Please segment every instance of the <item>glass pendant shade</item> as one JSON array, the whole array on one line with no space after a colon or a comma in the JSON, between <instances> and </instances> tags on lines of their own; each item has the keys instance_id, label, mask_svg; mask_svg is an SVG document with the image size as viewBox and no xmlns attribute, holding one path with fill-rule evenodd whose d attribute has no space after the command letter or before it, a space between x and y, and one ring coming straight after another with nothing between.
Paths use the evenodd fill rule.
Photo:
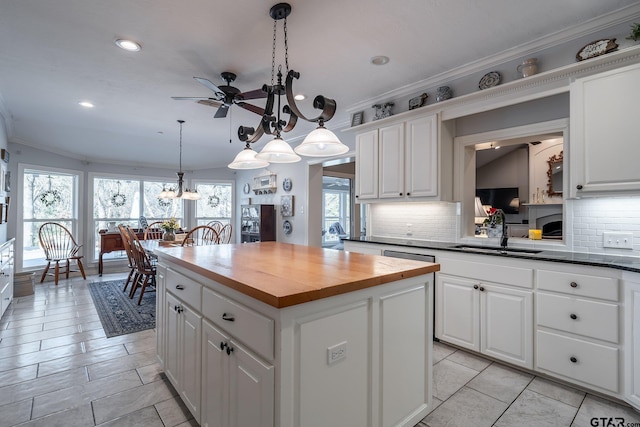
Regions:
<instances>
[{"instance_id":1,"label":"glass pendant shade","mask_svg":"<svg viewBox=\"0 0 640 427\"><path fill-rule=\"evenodd\" d=\"M298 154L311 157L322 157L333 156L343 154L349 151L349 148L341 142L333 132L327 129L321 124L317 128L307 135L307 136L300 145L295 148L295 152Z\"/></svg>"},{"instance_id":2,"label":"glass pendant shade","mask_svg":"<svg viewBox=\"0 0 640 427\"><path fill-rule=\"evenodd\" d=\"M253 150L251 148L247 147L240 152L228 166L229 168L234 169L257 169L267 167L270 162L256 158L257 153Z\"/></svg>"},{"instance_id":3,"label":"glass pendant shade","mask_svg":"<svg viewBox=\"0 0 640 427\"><path fill-rule=\"evenodd\" d=\"M300 161L301 157L297 155L288 143L287 143L279 137L277 137L266 145L256 156L256 158L267 161L271 163L294 163Z\"/></svg>"}]
</instances>

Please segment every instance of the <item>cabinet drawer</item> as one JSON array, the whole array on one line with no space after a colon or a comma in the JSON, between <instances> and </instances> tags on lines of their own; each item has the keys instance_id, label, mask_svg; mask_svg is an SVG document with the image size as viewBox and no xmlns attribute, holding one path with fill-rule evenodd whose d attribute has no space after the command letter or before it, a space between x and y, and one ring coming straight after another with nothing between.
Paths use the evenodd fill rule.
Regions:
<instances>
[{"instance_id":1,"label":"cabinet drawer","mask_svg":"<svg viewBox=\"0 0 640 427\"><path fill-rule=\"evenodd\" d=\"M542 270L538 270L537 275L537 289L546 290L580 296L597 298L614 301L619 301L618 280L613 278L562 272Z\"/></svg>"},{"instance_id":2,"label":"cabinet drawer","mask_svg":"<svg viewBox=\"0 0 640 427\"><path fill-rule=\"evenodd\" d=\"M567 296L549 294L540 291L537 295L537 324L544 326L615 343L619 343L619 306L615 304L593 301Z\"/></svg>"},{"instance_id":3,"label":"cabinet drawer","mask_svg":"<svg viewBox=\"0 0 640 427\"><path fill-rule=\"evenodd\" d=\"M201 303L202 285L178 273L171 269L167 269L165 282L166 286L166 290L172 293L182 301L189 305L197 311L201 311Z\"/></svg>"},{"instance_id":4,"label":"cabinet drawer","mask_svg":"<svg viewBox=\"0 0 640 427\"><path fill-rule=\"evenodd\" d=\"M502 283L515 286L533 289L533 269L529 268L507 266L481 262L477 262L439 257L438 262L441 266L440 273L444 273L472 278L477 282L485 281L497 283ZM483 259L492 257L481 256Z\"/></svg>"},{"instance_id":5,"label":"cabinet drawer","mask_svg":"<svg viewBox=\"0 0 640 427\"><path fill-rule=\"evenodd\" d=\"M594 386L608 390L615 393L619 393L619 356L617 348L606 346L543 331L537 331L537 368L544 370Z\"/></svg>"},{"instance_id":6,"label":"cabinet drawer","mask_svg":"<svg viewBox=\"0 0 640 427\"><path fill-rule=\"evenodd\" d=\"M205 288L203 291L203 316L208 319L239 340L256 352L269 360L273 360L274 356L274 321L252 310L217 293Z\"/></svg>"},{"instance_id":7,"label":"cabinet drawer","mask_svg":"<svg viewBox=\"0 0 640 427\"><path fill-rule=\"evenodd\" d=\"M3 314L11 302L13 295L13 283L7 283L2 285L2 288L0 292L0 299L1 297L0 306L0 316Z\"/></svg>"}]
</instances>

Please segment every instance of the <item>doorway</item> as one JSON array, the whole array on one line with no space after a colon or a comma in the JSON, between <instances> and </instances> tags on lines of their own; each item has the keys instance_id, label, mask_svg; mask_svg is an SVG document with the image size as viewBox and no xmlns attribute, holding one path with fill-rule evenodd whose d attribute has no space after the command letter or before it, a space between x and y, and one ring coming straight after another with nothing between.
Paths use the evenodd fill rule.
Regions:
<instances>
[{"instance_id":1,"label":"doorway","mask_svg":"<svg viewBox=\"0 0 640 427\"><path fill-rule=\"evenodd\" d=\"M322 171L322 247L340 250L344 249L342 239L360 235L360 228L361 220L360 209L356 209L354 194L355 170L355 160L351 158L334 160L324 163Z\"/></svg>"}]
</instances>

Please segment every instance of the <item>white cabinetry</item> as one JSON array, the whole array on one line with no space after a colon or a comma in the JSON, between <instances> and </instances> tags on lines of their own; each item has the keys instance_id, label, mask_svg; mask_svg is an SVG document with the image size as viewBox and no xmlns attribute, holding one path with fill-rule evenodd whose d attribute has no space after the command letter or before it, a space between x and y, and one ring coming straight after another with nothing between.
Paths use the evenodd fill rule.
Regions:
<instances>
[{"instance_id":1,"label":"white cabinetry","mask_svg":"<svg viewBox=\"0 0 640 427\"><path fill-rule=\"evenodd\" d=\"M532 351L533 342L532 329L533 292L530 291L484 281L453 276L440 273L436 282L436 335L440 340L473 350L510 363L528 368L533 368Z\"/></svg>"},{"instance_id":2,"label":"white cabinetry","mask_svg":"<svg viewBox=\"0 0 640 427\"><path fill-rule=\"evenodd\" d=\"M558 271L539 269L537 273L536 332L537 343L536 352L536 369L591 388L616 394L621 392L619 376L620 356L619 344L620 340L620 329L619 284L616 278L591 274L583 268Z\"/></svg>"},{"instance_id":3,"label":"white cabinetry","mask_svg":"<svg viewBox=\"0 0 640 427\"><path fill-rule=\"evenodd\" d=\"M626 315L625 324L627 325L626 334L627 350L625 358L625 370L626 374L625 395L626 400L638 410L640 410L640 277L634 277L634 281L627 281L625 284L625 299Z\"/></svg>"},{"instance_id":4,"label":"white cabinetry","mask_svg":"<svg viewBox=\"0 0 640 427\"><path fill-rule=\"evenodd\" d=\"M366 201L380 199L435 198L439 197L439 179L438 124L437 115L429 115L389 125L358 134L356 138L356 196L359 201Z\"/></svg>"},{"instance_id":5,"label":"white cabinetry","mask_svg":"<svg viewBox=\"0 0 640 427\"><path fill-rule=\"evenodd\" d=\"M0 246L0 317L6 311L13 298L14 291L13 287L14 283L14 239L11 239Z\"/></svg>"},{"instance_id":6,"label":"white cabinetry","mask_svg":"<svg viewBox=\"0 0 640 427\"><path fill-rule=\"evenodd\" d=\"M570 116L571 124L571 139L569 156L571 183L571 197L578 197L596 193L640 190L640 171L637 161L640 156L640 146L637 142L640 131L640 122L637 118L637 98L630 95L640 93L640 64L635 64L575 80L570 86L571 106Z\"/></svg>"}]
</instances>

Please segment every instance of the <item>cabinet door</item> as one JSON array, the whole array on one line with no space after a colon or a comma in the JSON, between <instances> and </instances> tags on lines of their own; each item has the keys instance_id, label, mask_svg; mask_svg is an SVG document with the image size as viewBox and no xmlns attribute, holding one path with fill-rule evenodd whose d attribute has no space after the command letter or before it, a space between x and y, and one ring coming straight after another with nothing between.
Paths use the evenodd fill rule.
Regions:
<instances>
[{"instance_id":1,"label":"cabinet door","mask_svg":"<svg viewBox=\"0 0 640 427\"><path fill-rule=\"evenodd\" d=\"M387 426L395 425L406 416L426 406L432 391L428 387L428 368L432 363L426 350L427 322L431 323L431 316L427 321L428 305L426 291L428 284L386 295L380 299L380 315L382 320L380 344L382 382L381 395L382 406L381 411L382 425Z\"/></svg>"},{"instance_id":2,"label":"cabinet door","mask_svg":"<svg viewBox=\"0 0 640 427\"><path fill-rule=\"evenodd\" d=\"M232 339L229 344L232 351L229 360L229 401L230 405L229 416L229 427L274 427L274 367L263 362Z\"/></svg>"},{"instance_id":3,"label":"cabinet door","mask_svg":"<svg viewBox=\"0 0 640 427\"><path fill-rule=\"evenodd\" d=\"M437 115L427 116L406 122L406 137L405 141L406 155L406 184L405 188L407 196L412 197L429 197L438 196L438 185L439 167L438 148Z\"/></svg>"},{"instance_id":4,"label":"cabinet door","mask_svg":"<svg viewBox=\"0 0 640 427\"><path fill-rule=\"evenodd\" d=\"M165 341L166 343L165 328L165 312L166 308L165 291L165 286L166 268L162 266L158 266L156 276L156 352L156 356L163 370L164 368L164 362L166 350Z\"/></svg>"},{"instance_id":5,"label":"cabinet door","mask_svg":"<svg viewBox=\"0 0 640 427\"><path fill-rule=\"evenodd\" d=\"M356 136L356 197L358 200L369 199L374 199L378 197L378 130L373 130Z\"/></svg>"},{"instance_id":6,"label":"cabinet door","mask_svg":"<svg viewBox=\"0 0 640 427\"><path fill-rule=\"evenodd\" d=\"M627 329L627 335L628 351L625 352L625 375L627 384L625 388L626 392L625 398L636 410L640 410L640 309L640 283L632 283L630 282L626 284L627 288L625 299L625 306L629 307L626 314L625 324L630 326Z\"/></svg>"},{"instance_id":7,"label":"cabinet door","mask_svg":"<svg viewBox=\"0 0 640 427\"><path fill-rule=\"evenodd\" d=\"M204 319L202 333L202 400L201 421L200 423L202 427L222 427L228 425L228 416L229 396L226 392L229 387L229 378L228 371L229 359L221 345L229 342L229 337L224 334Z\"/></svg>"},{"instance_id":8,"label":"cabinet door","mask_svg":"<svg viewBox=\"0 0 640 427\"><path fill-rule=\"evenodd\" d=\"M637 164L637 160L640 156L640 146L637 142L640 131L640 122L637 118L637 97L629 95L640 93L640 65L636 64L576 80L571 86L571 150L570 154L571 196L575 197L591 192L640 190L640 169Z\"/></svg>"},{"instance_id":9,"label":"cabinet door","mask_svg":"<svg viewBox=\"0 0 640 427\"><path fill-rule=\"evenodd\" d=\"M533 292L525 291L502 287L480 282L481 352L516 365L533 369Z\"/></svg>"},{"instance_id":10,"label":"cabinet door","mask_svg":"<svg viewBox=\"0 0 640 427\"><path fill-rule=\"evenodd\" d=\"M179 332L180 348L180 370L179 389L181 398L194 416L195 420L200 422L201 373L201 316L183 304L180 310Z\"/></svg>"},{"instance_id":11,"label":"cabinet door","mask_svg":"<svg viewBox=\"0 0 640 427\"><path fill-rule=\"evenodd\" d=\"M404 156L404 123L379 128L379 198L395 198L404 196L404 177L405 173Z\"/></svg>"},{"instance_id":12,"label":"cabinet door","mask_svg":"<svg viewBox=\"0 0 640 427\"><path fill-rule=\"evenodd\" d=\"M444 274L439 274L436 283L436 337L447 342L476 351L480 351L479 291L473 287L478 286L478 282Z\"/></svg>"},{"instance_id":13,"label":"cabinet door","mask_svg":"<svg viewBox=\"0 0 640 427\"><path fill-rule=\"evenodd\" d=\"M180 315L177 309L180 305L179 300L169 293L165 293L165 322L164 322L166 342L165 359L165 373L175 388L179 391L179 331Z\"/></svg>"}]
</instances>

